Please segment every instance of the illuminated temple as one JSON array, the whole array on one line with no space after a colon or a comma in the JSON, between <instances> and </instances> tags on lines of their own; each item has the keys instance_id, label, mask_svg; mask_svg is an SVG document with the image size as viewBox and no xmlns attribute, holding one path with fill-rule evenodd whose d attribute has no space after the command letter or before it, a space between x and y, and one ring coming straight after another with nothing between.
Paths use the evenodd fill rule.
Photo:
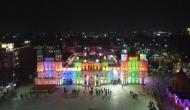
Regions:
<instances>
[{"instance_id":1,"label":"illuminated temple","mask_svg":"<svg viewBox=\"0 0 190 110\"><path fill-rule=\"evenodd\" d=\"M68 61L72 61L71 64L66 63L62 61L62 56L60 50L56 50L55 55L50 57L44 57L43 52L38 50L37 55L37 76L35 79L35 84L38 85L45 85L54 84L58 85L69 84L88 85L101 86L99 85L110 84L144 84L144 80L146 77L148 73L148 62L146 58L146 54L140 54L137 56L129 56L126 50L121 51L121 59L117 60L116 56L111 54L104 54L104 53L97 55L96 56L94 51L92 54L87 55L86 53L84 54L76 54L72 56L74 57L69 57Z\"/></svg>"}]
</instances>

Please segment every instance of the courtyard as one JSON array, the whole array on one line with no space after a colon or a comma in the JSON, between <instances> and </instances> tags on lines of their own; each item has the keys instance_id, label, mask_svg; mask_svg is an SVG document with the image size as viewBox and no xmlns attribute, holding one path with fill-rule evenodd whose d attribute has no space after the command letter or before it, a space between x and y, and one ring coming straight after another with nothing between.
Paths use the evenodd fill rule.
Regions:
<instances>
[{"instance_id":1,"label":"courtyard","mask_svg":"<svg viewBox=\"0 0 190 110\"><path fill-rule=\"evenodd\" d=\"M29 94L29 88L32 86L27 86L17 89L17 96L7 101L0 105L0 110L87 110L91 108L94 110L149 110L148 105L149 105L149 101L153 101L154 104L157 110L158 110L157 105L157 103L153 97L152 92L153 91L145 89L140 85L129 85L125 86L117 85L107 85L99 87L94 87L93 90L93 94L89 94L89 92L90 88L86 88L82 86L72 85L62 85L53 93L51 93ZM97 95L95 90L103 90L104 92ZM136 94L138 95L135 99L130 93L131 91ZM79 94L71 94L74 89L80 92L77 93ZM110 90L109 94L105 94L105 93L104 89ZM64 92L64 88L68 91L66 95ZM20 97L20 94L23 94L23 98Z\"/></svg>"}]
</instances>

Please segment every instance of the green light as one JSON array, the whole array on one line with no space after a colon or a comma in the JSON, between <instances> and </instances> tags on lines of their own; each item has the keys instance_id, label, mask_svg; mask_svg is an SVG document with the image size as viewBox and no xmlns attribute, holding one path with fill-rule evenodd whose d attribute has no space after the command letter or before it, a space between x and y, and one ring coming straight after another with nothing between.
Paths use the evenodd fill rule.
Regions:
<instances>
[{"instance_id":1,"label":"green light","mask_svg":"<svg viewBox=\"0 0 190 110\"><path fill-rule=\"evenodd\" d=\"M79 62L75 62L75 70L77 71L81 71L81 66L83 65Z\"/></svg>"},{"instance_id":2,"label":"green light","mask_svg":"<svg viewBox=\"0 0 190 110\"><path fill-rule=\"evenodd\" d=\"M102 64L102 70L104 71L108 71L109 70L108 65L108 61L106 60L107 61L103 61Z\"/></svg>"}]
</instances>

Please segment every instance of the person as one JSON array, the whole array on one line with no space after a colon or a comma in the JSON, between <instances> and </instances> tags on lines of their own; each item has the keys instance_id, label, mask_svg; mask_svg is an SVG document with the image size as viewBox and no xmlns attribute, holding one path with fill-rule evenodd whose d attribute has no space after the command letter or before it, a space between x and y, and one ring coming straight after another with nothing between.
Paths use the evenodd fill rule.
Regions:
<instances>
[{"instance_id":1,"label":"person","mask_svg":"<svg viewBox=\"0 0 190 110\"><path fill-rule=\"evenodd\" d=\"M20 95L21 99L23 99L23 95L21 93Z\"/></svg>"},{"instance_id":2,"label":"person","mask_svg":"<svg viewBox=\"0 0 190 110\"><path fill-rule=\"evenodd\" d=\"M156 108L153 104L152 110L156 110Z\"/></svg>"},{"instance_id":3,"label":"person","mask_svg":"<svg viewBox=\"0 0 190 110\"><path fill-rule=\"evenodd\" d=\"M143 84L143 91L145 91L145 88Z\"/></svg>"},{"instance_id":4,"label":"person","mask_svg":"<svg viewBox=\"0 0 190 110\"><path fill-rule=\"evenodd\" d=\"M103 95L103 90L101 88L101 92Z\"/></svg>"},{"instance_id":5,"label":"person","mask_svg":"<svg viewBox=\"0 0 190 110\"><path fill-rule=\"evenodd\" d=\"M77 94L78 96L80 92L80 89L78 89Z\"/></svg>"},{"instance_id":6,"label":"person","mask_svg":"<svg viewBox=\"0 0 190 110\"><path fill-rule=\"evenodd\" d=\"M84 93L85 96L85 89L83 93Z\"/></svg>"},{"instance_id":7,"label":"person","mask_svg":"<svg viewBox=\"0 0 190 110\"><path fill-rule=\"evenodd\" d=\"M27 98L27 93L25 93L25 98Z\"/></svg>"},{"instance_id":8,"label":"person","mask_svg":"<svg viewBox=\"0 0 190 110\"><path fill-rule=\"evenodd\" d=\"M67 95L67 89L65 87L64 90L65 95Z\"/></svg>"},{"instance_id":9,"label":"person","mask_svg":"<svg viewBox=\"0 0 190 110\"><path fill-rule=\"evenodd\" d=\"M130 95L133 95L133 91L130 91Z\"/></svg>"},{"instance_id":10,"label":"person","mask_svg":"<svg viewBox=\"0 0 190 110\"><path fill-rule=\"evenodd\" d=\"M36 96L36 98L39 98L39 93L37 93Z\"/></svg>"},{"instance_id":11,"label":"person","mask_svg":"<svg viewBox=\"0 0 190 110\"><path fill-rule=\"evenodd\" d=\"M32 92L31 91L29 97L33 96L32 95Z\"/></svg>"}]
</instances>

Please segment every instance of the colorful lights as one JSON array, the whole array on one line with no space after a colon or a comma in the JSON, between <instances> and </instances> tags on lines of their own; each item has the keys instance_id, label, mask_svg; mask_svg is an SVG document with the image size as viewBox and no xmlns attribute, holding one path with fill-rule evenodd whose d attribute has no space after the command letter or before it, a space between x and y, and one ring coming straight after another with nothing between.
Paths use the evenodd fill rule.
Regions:
<instances>
[{"instance_id":1,"label":"colorful lights","mask_svg":"<svg viewBox=\"0 0 190 110\"><path fill-rule=\"evenodd\" d=\"M107 62L106 60L102 62L102 70L104 71L108 71L109 70L108 65L108 60Z\"/></svg>"},{"instance_id":2,"label":"colorful lights","mask_svg":"<svg viewBox=\"0 0 190 110\"><path fill-rule=\"evenodd\" d=\"M148 60L146 58L146 54L140 54L140 60Z\"/></svg>"},{"instance_id":3,"label":"colorful lights","mask_svg":"<svg viewBox=\"0 0 190 110\"><path fill-rule=\"evenodd\" d=\"M81 71L81 63L79 62L75 62L75 70L77 71Z\"/></svg>"},{"instance_id":4,"label":"colorful lights","mask_svg":"<svg viewBox=\"0 0 190 110\"><path fill-rule=\"evenodd\" d=\"M62 61L54 61L54 59L50 58L46 58L46 60L37 62L37 66L38 78L35 79L35 83L38 84L54 84L58 85L65 84L74 84L89 85L89 84L97 86L103 84L109 84L115 82L121 82L122 84L126 84L130 83L135 84L144 84L144 79L147 75L148 69L148 63L146 59L146 55L144 54L140 54L138 58L138 56L134 57L129 57L126 50L126 52L121 54L121 65L119 66L109 66L109 57L104 56L102 59L96 58L96 60L94 61L87 59L80 59L77 56L73 64L75 66L71 67L63 67ZM109 55L112 56L113 58L113 55Z\"/></svg>"},{"instance_id":5,"label":"colorful lights","mask_svg":"<svg viewBox=\"0 0 190 110\"><path fill-rule=\"evenodd\" d=\"M129 78L123 78L122 82L135 83L133 84L137 83L144 84L144 77L146 77L148 72L148 63L146 59L146 55L144 54L140 54L140 58L138 60L138 57L129 57L129 60L127 61L121 61L121 73L123 72L127 74L125 75ZM122 77L121 78L122 80Z\"/></svg>"},{"instance_id":6,"label":"colorful lights","mask_svg":"<svg viewBox=\"0 0 190 110\"><path fill-rule=\"evenodd\" d=\"M44 71L44 67L43 62L38 62L37 65L37 72L43 72Z\"/></svg>"},{"instance_id":7,"label":"colorful lights","mask_svg":"<svg viewBox=\"0 0 190 110\"><path fill-rule=\"evenodd\" d=\"M182 109L185 110L189 110L190 108L190 100L188 99L180 99L176 94L172 94L168 89L168 96L169 96L171 100L173 100L175 105L177 105L177 107Z\"/></svg>"}]
</instances>

